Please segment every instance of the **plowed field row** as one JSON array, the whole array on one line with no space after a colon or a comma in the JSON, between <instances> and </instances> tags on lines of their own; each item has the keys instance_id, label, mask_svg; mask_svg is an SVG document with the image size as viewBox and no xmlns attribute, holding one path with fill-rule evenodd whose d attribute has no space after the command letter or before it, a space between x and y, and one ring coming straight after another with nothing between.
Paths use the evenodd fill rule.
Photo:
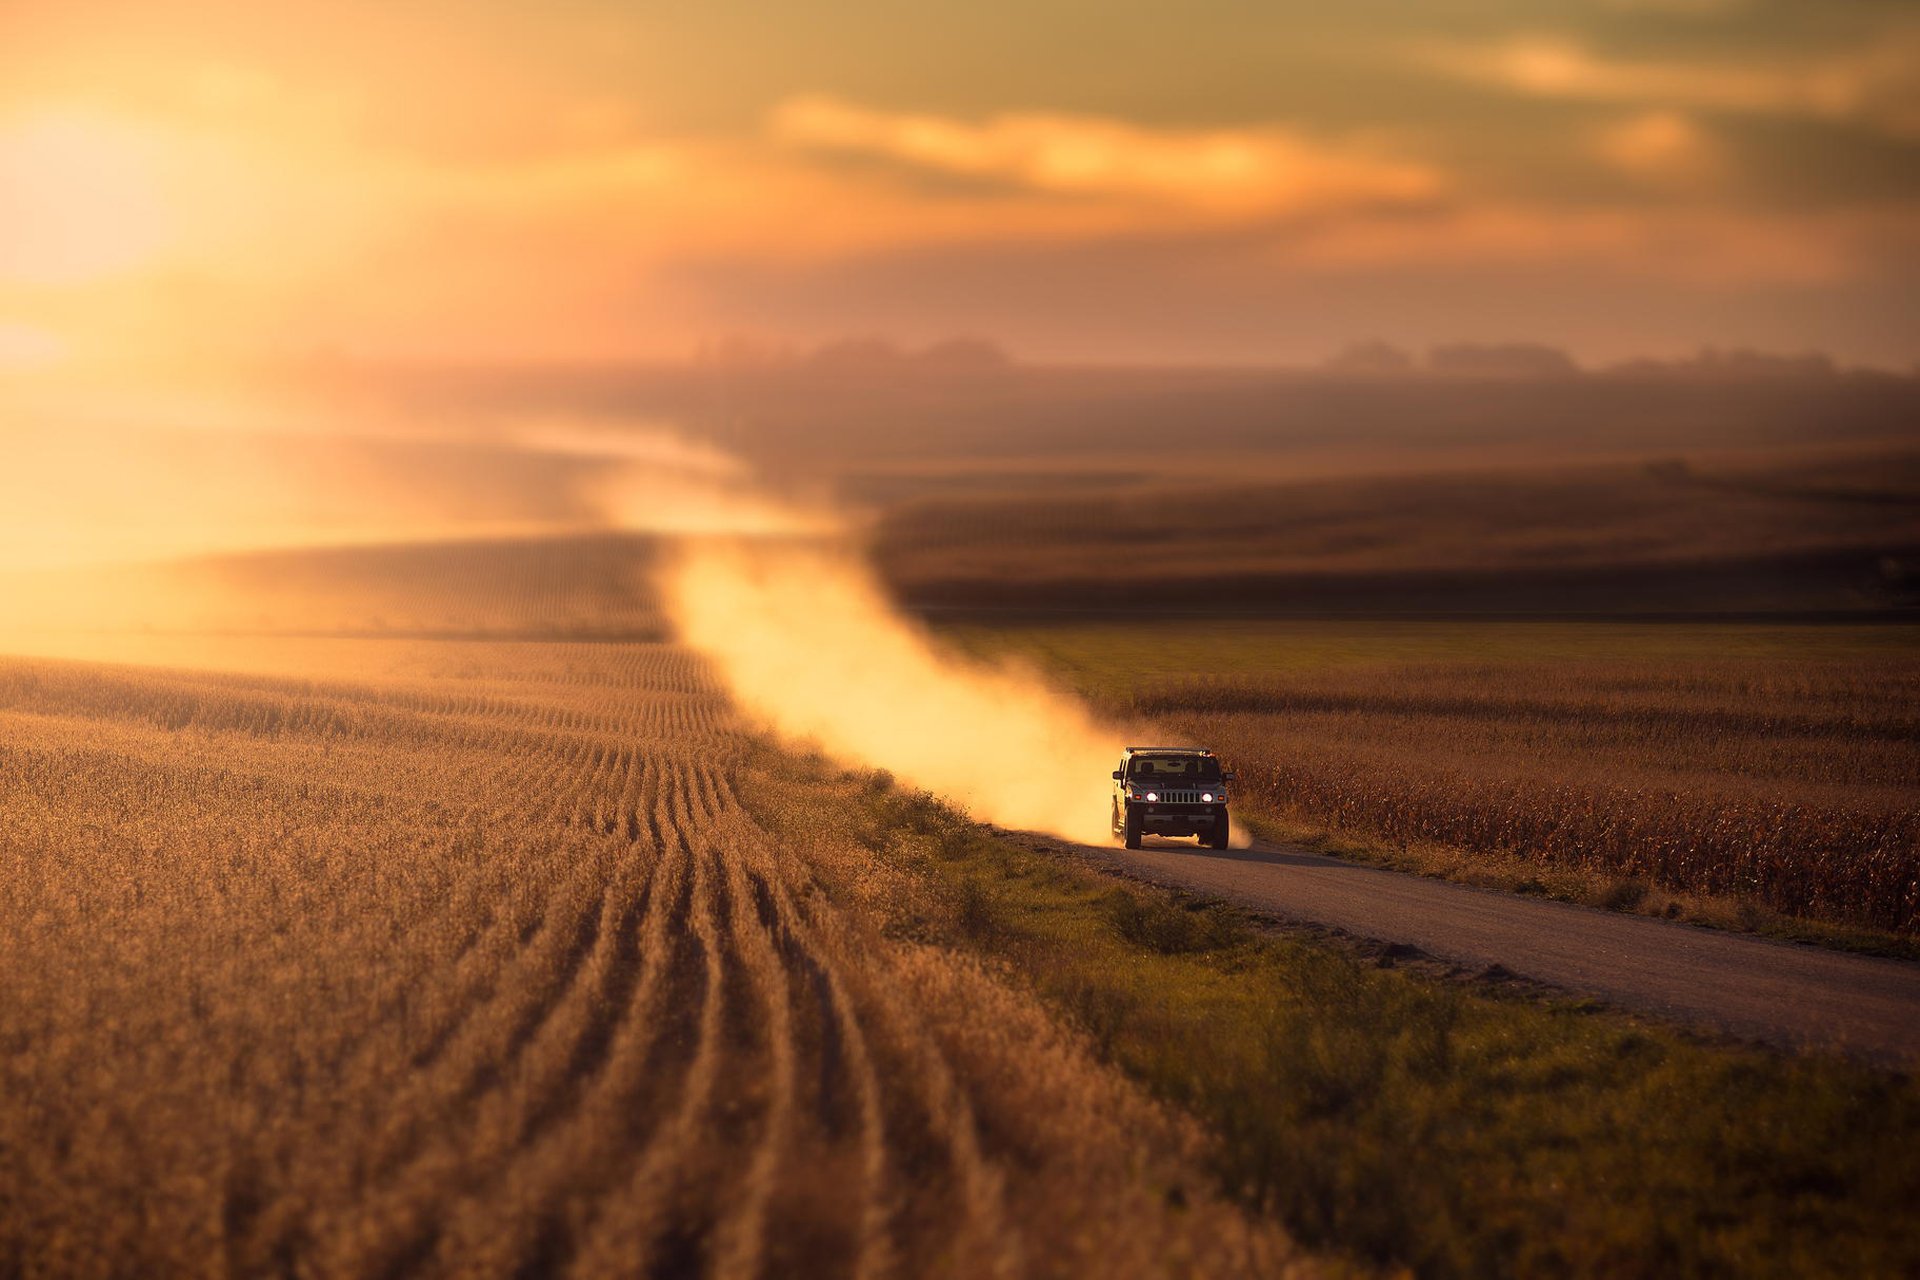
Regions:
<instances>
[{"instance_id":1,"label":"plowed field row","mask_svg":"<svg viewBox=\"0 0 1920 1280\"><path fill-rule=\"evenodd\" d=\"M769 770L695 661L664 646L422 645L362 681L323 682L17 660L0 661L0 1096L0 1271L8 1274L625 1275L987 1275L1061 1271L1230 1272L1284 1265L1285 1242L1209 1197L1191 1129L1137 1096L1027 1000L954 954L882 936L859 904L914 885L818 817L818 841L776 836L753 813L808 805L805 788Z\"/></svg>"}]
</instances>

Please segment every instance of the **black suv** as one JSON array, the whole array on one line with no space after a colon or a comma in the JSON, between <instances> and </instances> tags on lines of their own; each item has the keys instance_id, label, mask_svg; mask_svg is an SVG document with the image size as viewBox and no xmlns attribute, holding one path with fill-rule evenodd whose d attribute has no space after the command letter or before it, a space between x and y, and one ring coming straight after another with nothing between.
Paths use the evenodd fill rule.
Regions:
<instances>
[{"instance_id":1,"label":"black suv","mask_svg":"<svg viewBox=\"0 0 1920 1280\"><path fill-rule=\"evenodd\" d=\"M1125 749L1118 768L1111 773L1114 780L1112 828L1130 850L1140 848L1142 835L1199 836L1207 846L1218 850L1229 847L1228 797L1224 786L1234 775L1222 771L1219 760L1210 751L1194 748L1129 746Z\"/></svg>"}]
</instances>

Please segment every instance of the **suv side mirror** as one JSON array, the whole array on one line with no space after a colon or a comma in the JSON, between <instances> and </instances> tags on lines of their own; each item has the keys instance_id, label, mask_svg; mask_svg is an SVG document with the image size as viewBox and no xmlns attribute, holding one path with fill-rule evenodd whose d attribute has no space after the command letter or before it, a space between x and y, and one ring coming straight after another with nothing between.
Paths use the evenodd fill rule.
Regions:
<instances>
[{"instance_id":1,"label":"suv side mirror","mask_svg":"<svg viewBox=\"0 0 1920 1280\"><path fill-rule=\"evenodd\" d=\"M1222 776L1223 781L1228 782L1234 781L1236 776L1234 772L1229 771L1223 773Z\"/></svg>"},{"instance_id":2,"label":"suv side mirror","mask_svg":"<svg viewBox=\"0 0 1920 1280\"><path fill-rule=\"evenodd\" d=\"M1123 777L1123 771L1115 769L1117 770L1112 771L1111 777L1115 780L1121 780Z\"/></svg>"}]
</instances>

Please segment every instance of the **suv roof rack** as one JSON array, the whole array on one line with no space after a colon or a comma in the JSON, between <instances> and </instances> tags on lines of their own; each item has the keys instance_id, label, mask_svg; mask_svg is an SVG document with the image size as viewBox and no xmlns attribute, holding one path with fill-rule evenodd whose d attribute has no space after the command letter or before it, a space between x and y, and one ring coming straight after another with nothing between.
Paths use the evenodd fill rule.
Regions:
<instances>
[{"instance_id":1,"label":"suv roof rack","mask_svg":"<svg viewBox=\"0 0 1920 1280\"><path fill-rule=\"evenodd\" d=\"M1147 752L1169 754L1188 754L1205 756L1213 754L1209 749L1190 747L1147 746L1128 746L1124 749L1129 753L1138 752Z\"/></svg>"}]
</instances>

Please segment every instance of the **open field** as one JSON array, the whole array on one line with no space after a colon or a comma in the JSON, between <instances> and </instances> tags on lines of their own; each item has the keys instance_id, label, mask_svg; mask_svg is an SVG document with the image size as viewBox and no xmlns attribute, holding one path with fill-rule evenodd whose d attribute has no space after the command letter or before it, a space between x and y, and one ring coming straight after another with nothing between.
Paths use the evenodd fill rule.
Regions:
<instances>
[{"instance_id":1,"label":"open field","mask_svg":"<svg viewBox=\"0 0 1920 1280\"><path fill-rule=\"evenodd\" d=\"M1549 467L1461 450L1419 472L1321 475L1282 456L1245 459L1233 472L1211 457L1190 464L1177 447L1165 469L1148 464L1095 486L1089 477L1030 475L1024 483L899 497L880 514L874 538L879 563L904 599L929 608L1046 612L1315 613L1566 613L1873 611L1911 604L1920 575L1920 459L1910 451L1778 452L1689 458L1673 455Z\"/></svg>"},{"instance_id":2,"label":"open field","mask_svg":"<svg viewBox=\"0 0 1920 1280\"><path fill-rule=\"evenodd\" d=\"M311 1274L1263 1274L1411 1264L1423 1274L1755 1272L1900 1275L1915 1265L1912 1080L1868 1065L1721 1047L1566 1001L1395 972L1324 938L1282 937L1148 886L1116 887L1052 845L1007 843L834 763L773 751L672 631L650 584L659 538L627 534L242 554L97 574L69 597L97 614L21 611L19 643L89 660L136 652L160 668L0 658L0 1093L31 1102L0 1109L0 1272ZM1429 869L1522 868L1521 889L1582 881L1614 905L1692 913L1691 896L1912 946L1918 669L1909 628L1386 621L972 622L941 612L952 648L1030 660L1117 724L1201 738L1230 757L1249 811ZM1335 486L1310 510L1260 488L1236 515L1206 486L1136 521L1162 575L1232 560L1269 587L1320 558L1365 601L1402 600L1392 576L1485 572L1490 602L1532 604L1535 577L1632 566L1615 601L1645 603L1648 565L1681 564L1694 529L1669 504L1708 485L1695 471L1604 464L1553 488L1447 476ZM1856 472L1783 495L1778 470L1725 498L1708 568L1777 553L1863 561L1868 585L1760 572L1751 599L1766 609L1899 613L1904 471L1860 499ZM1099 598L1114 547L1066 554L1077 526L1135 508L1092 493L1064 524L991 535L1000 497L956 525L909 494L871 526L878 557L1025 555L1042 573L986 559L952 579L1052 591L1048 557ZM796 661L783 682L832 696L894 626L884 603L757 627ZM1491 484L1541 519L1505 543L1447 523ZM1041 777L1048 796L1103 790L1104 767ZM1032 515L1060 497L1053 477L1003 510ZM915 733L912 685L879 710ZM960 549L900 536L922 526L964 533Z\"/></svg>"},{"instance_id":3,"label":"open field","mask_svg":"<svg viewBox=\"0 0 1920 1280\"><path fill-rule=\"evenodd\" d=\"M895 598L936 618L1029 619L1048 616L1404 616L1725 614L1899 619L1920 602L1920 454L1886 445L1546 463L1460 449L1417 472L1318 472L1289 453L1211 458L1170 475L1150 463L1067 468L1000 457L969 471L926 461L877 476L848 465L819 482L858 496L850 518ZM0 633L17 618L50 628L661 639L667 631L644 574L664 545L658 532L601 532L210 554L167 563L0 575Z\"/></svg>"},{"instance_id":4,"label":"open field","mask_svg":"<svg viewBox=\"0 0 1920 1280\"><path fill-rule=\"evenodd\" d=\"M1920 817L1912 780L1920 775L1920 664L1908 628L1448 623L1165 622L958 628L950 634L971 651L1024 653L1117 713L1144 714L1222 752L1240 773L1242 802L1295 824L1357 836L1395 848L1439 847L1494 861L1603 876L1623 907L1663 891L1728 897L1779 913L1911 936L1920 926Z\"/></svg>"},{"instance_id":5,"label":"open field","mask_svg":"<svg viewBox=\"0 0 1920 1280\"><path fill-rule=\"evenodd\" d=\"M1023 996L957 953L881 931L865 896L911 897L912 878L819 820L820 790L767 772L697 664L662 645L299 640L278 657L306 676L220 675L10 659L0 665L0 1090L0 1266L5 1275L304 1274L756 1274L1226 1273L1282 1269L1297 1257L1280 1232L1214 1193L1194 1127L1146 1100ZM745 792L796 834L771 832L740 805ZM274 642L252 642L251 662L271 668Z\"/></svg>"},{"instance_id":6,"label":"open field","mask_svg":"<svg viewBox=\"0 0 1920 1280\"><path fill-rule=\"evenodd\" d=\"M4 1095L32 1102L0 1109L0 1266L10 1273L679 1274L701 1263L719 1274L1272 1274L1318 1268L1287 1237L1326 1251L1333 1267L1403 1262L1437 1277L1529 1268L1598 1275L1671 1269L1895 1276L1920 1250L1899 1210L1914 1194L1912 1081L1843 1062L1710 1047L1622 1018L1373 968L1335 945L1277 938L1143 886L1126 890L1047 849L993 840L947 811L821 761L773 754L738 727L697 663L663 644L309 639L225 641L230 675L21 659L0 662L0 1037Z\"/></svg>"}]
</instances>

